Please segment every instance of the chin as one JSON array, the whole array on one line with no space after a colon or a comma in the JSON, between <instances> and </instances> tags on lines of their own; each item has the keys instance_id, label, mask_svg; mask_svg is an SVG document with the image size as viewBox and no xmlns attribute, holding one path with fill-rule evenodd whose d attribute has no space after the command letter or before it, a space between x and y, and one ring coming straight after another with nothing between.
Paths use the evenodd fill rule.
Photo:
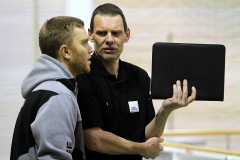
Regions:
<instances>
[{"instance_id":1,"label":"chin","mask_svg":"<svg viewBox=\"0 0 240 160\"><path fill-rule=\"evenodd\" d=\"M104 60L109 61L113 61L119 59L114 55L109 55L111 56L108 55L106 56L104 56Z\"/></svg>"},{"instance_id":2,"label":"chin","mask_svg":"<svg viewBox=\"0 0 240 160\"><path fill-rule=\"evenodd\" d=\"M84 73L89 73L90 71L90 67L88 67L85 71Z\"/></svg>"},{"instance_id":3,"label":"chin","mask_svg":"<svg viewBox=\"0 0 240 160\"><path fill-rule=\"evenodd\" d=\"M89 70L84 73L89 73L90 72L90 68Z\"/></svg>"},{"instance_id":4,"label":"chin","mask_svg":"<svg viewBox=\"0 0 240 160\"><path fill-rule=\"evenodd\" d=\"M90 71L90 66L89 68L83 69L82 70L78 72L78 76L80 74L89 73Z\"/></svg>"}]
</instances>

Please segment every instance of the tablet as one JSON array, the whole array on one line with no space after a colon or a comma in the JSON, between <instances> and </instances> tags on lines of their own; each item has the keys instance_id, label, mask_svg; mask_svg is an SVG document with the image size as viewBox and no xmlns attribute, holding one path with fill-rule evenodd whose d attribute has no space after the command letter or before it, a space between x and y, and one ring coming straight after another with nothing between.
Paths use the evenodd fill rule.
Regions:
<instances>
[{"instance_id":1,"label":"tablet","mask_svg":"<svg viewBox=\"0 0 240 160\"><path fill-rule=\"evenodd\" d=\"M225 46L221 44L204 44L182 43L171 43L157 42L153 44L152 51L152 62L151 85L151 93L153 99L165 99L173 97L173 84L175 84L177 80L183 81L184 79L188 79L188 96L191 95L191 87L194 85L197 91L196 100L209 101L224 101L224 86L225 64Z\"/></svg>"}]
</instances>

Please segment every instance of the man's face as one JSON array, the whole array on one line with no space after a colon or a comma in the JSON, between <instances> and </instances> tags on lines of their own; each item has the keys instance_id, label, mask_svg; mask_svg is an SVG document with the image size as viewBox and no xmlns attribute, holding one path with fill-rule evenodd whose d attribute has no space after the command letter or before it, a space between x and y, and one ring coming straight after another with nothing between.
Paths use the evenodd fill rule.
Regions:
<instances>
[{"instance_id":1,"label":"man's face","mask_svg":"<svg viewBox=\"0 0 240 160\"><path fill-rule=\"evenodd\" d=\"M125 44L128 40L130 35L130 31L128 28L126 32L125 33L123 22L121 16L119 15L114 16L102 15L97 14L94 18L94 22L93 24L94 30L93 32L89 30L89 36L92 40L94 43L95 50L98 56L102 61L106 61L113 62L118 61L121 54L123 50L124 42Z\"/></svg>"},{"instance_id":2,"label":"man's face","mask_svg":"<svg viewBox=\"0 0 240 160\"><path fill-rule=\"evenodd\" d=\"M72 72L73 73L77 75L78 74L86 73L90 72L90 63L91 65L90 57L91 59L90 53L94 52L93 51L91 47L88 43L88 37L86 32L84 28L76 28L78 27L74 28L73 36L73 40L71 45L69 46L69 50L72 54L69 65Z\"/></svg>"}]
</instances>

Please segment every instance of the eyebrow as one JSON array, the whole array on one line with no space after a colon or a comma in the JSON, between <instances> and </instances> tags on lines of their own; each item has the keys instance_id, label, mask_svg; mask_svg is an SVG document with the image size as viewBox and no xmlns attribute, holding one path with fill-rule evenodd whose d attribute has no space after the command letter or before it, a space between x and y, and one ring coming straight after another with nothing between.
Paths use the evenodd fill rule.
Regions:
<instances>
[{"instance_id":1,"label":"eyebrow","mask_svg":"<svg viewBox=\"0 0 240 160\"><path fill-rule=\"evenodd\" d=\"M122 30L114 30L110 32L120 32L121 33L125 31Z\"/></svg>"},{"instance_id":2,"label":"eyebrow","mask_svg":"<svg viewBox=\"0 0 240 160\"><path fill-rule=\"evenodd\" d=\"M123 30L119 29L115 29L117 30L112 30L109 32L123 32ZM104 30L100 29L101 30L96 30L96 32L108 32L108 30Z\"/></svg>"},{"instance_id":3,"label":"eyebrow","mask_svg":"<svg viewBox=\"0 0 240 160\"><path fill-rule=\"evenodd\" d=\"M81 40L81 42L86 43L90 40L87 38L85 38Z\"/></svg>"},{"instance_id":4,"label":"eyebrow","mask_svg":"<svg viewBox=\"0 0 240 160\"><path fill-rule=\"evenodd\" d=\"M96 30L96 33L103 32L109 32L106 30Z\"/></svg>"}]
</instances>

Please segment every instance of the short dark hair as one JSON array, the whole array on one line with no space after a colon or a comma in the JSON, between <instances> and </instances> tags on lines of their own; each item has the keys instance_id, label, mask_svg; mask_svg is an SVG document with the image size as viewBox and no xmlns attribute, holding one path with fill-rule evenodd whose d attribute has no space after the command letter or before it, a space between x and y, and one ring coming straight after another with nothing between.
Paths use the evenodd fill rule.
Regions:
<instances>
[{"instance_id":1,"label":"short dark hair","mask_svg":"<svg viewBox=\"0 0 240 160\"><path fill-rule=\"evenodd\" d=\"M62 44L71 45L73 37L73 31L75 27L82 28L84 28L84 22L80 19L74 17L66 16L58 16L50 19L45 22L41 28L39 34L39 46L42 53L42 54L46 54L52 57L57 59L58 57L58 52Z\"/></svg>"},{"instance_id":2,"label":"short dark hair","mask_svg":"<svg viewBox=\"0 0 240 160\"><path fill-rule=\"evenodd\" d=\"M93 33L94 27L94 23L93 25L94 18L97 14L104 15L108 15L113 16L120 15L122 17L124 28L125 33L127 30L127 23L124 15L121 9L117 6L113 4L109 3L105 3L105 4L100 5L93 11L90 24L90 28Z\"/></svg>"}]
</instances>

